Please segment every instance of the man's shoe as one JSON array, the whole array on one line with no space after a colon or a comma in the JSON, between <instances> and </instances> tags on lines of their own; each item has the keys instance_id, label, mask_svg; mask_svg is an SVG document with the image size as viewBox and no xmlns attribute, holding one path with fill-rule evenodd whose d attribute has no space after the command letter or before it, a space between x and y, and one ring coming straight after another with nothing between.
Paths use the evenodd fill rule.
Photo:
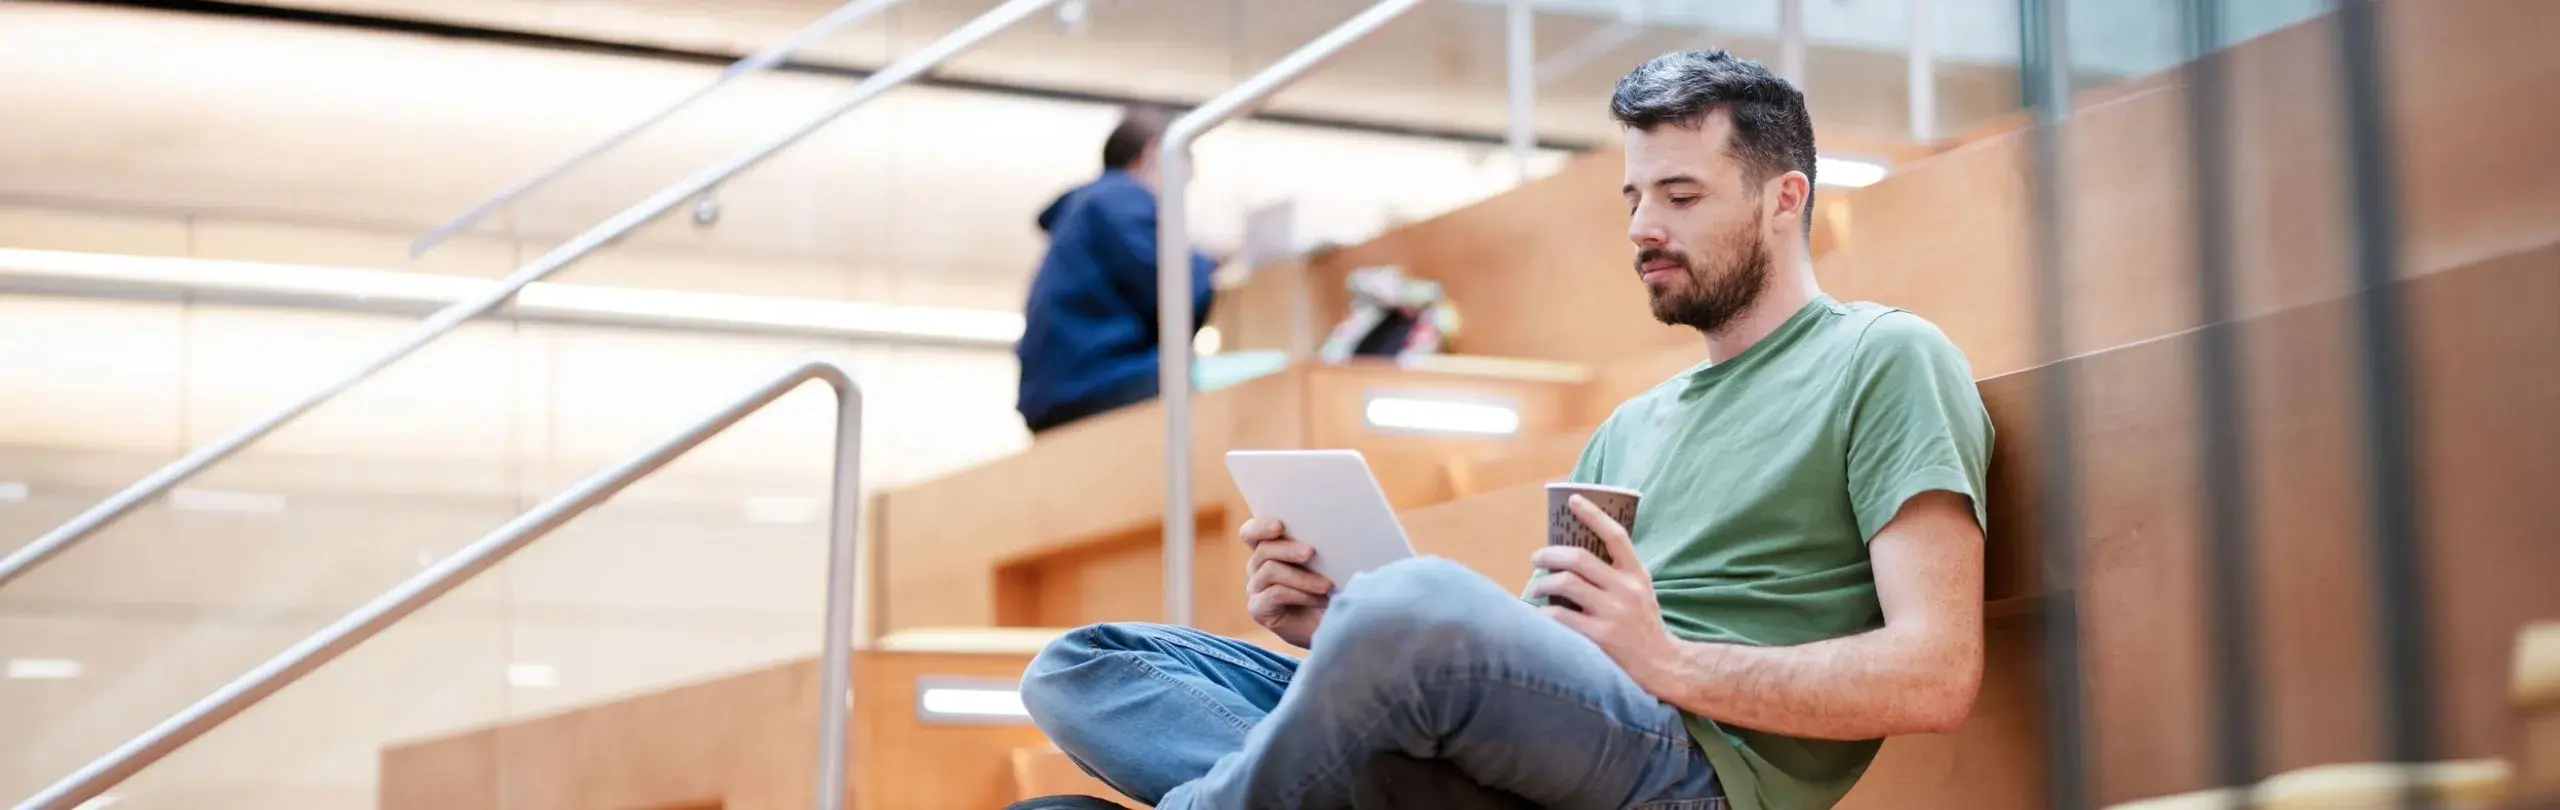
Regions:
<instances>
[{"instance_id":1,"label":"man's shoe","mask_svg":"<svg viewBox=\"0 0 2560 810\"><path fill-rule=\"evenodd\" d=\"M1090 796L1076 795L1057 795L1036 798L1008 805L1004 810L1130 810L1123 805Z\"/></svg>"}]
</instances>

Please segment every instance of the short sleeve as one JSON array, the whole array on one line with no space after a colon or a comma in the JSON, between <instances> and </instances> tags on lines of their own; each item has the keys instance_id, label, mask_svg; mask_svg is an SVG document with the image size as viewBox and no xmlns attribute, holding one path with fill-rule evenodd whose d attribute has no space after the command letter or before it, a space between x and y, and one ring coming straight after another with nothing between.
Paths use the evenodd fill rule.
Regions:
<instances>
[{"instance_id":1,"label":"short sleeve","mask_svg":"<svg viewBox=\"0 0 2560 810\"><path fill-rule=\"evenodd\" d=\"M1871 541L1911 497L1942 489L1968 497L1978 523L1987 524L1984 496L1993 431L1966 358L1935 326L1914 314L1894 310L1871 322L1855 350L1845 409L1848 481L1852 504L1863 541Z\"/></svg>"},{"instance_id":2,"label":"short sleeve","mask_svg":"<svg viewBox=\"0 0 2560 810\"><path fill-rule=\"evenodd\" d=\"M1591 484L1602 483L1606 439L1615 420L1614 416L1596 429L1586 444L1567 480L1574 483Z\"/></svg>"}]
</instances>

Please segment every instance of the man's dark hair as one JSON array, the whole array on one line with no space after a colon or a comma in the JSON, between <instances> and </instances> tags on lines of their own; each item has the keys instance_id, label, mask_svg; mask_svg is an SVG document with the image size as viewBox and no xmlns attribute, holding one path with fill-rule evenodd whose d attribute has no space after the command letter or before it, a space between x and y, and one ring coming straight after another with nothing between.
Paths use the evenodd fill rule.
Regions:
<instances>
[{"instance_id":1,"label":"man's dark hair","mask_svg":"<svg viewBox=\"0 0 2560 810\"><path fill-rule=\"evenodd\" d=\"M1816 176L1816 144L1803 93L1758 63L1736 58L1722 50L1672 52L1655 58L1634 69L1616 84L1611 101L1612 116L1624 127L1647 132L1665 124L1696 128L1714 109L1725 109L1733 124L1732 150L1744 162L1746 179L1756 184L1789 170L1801 171L1811 183ZM1805 206L1805 229L1810 234L1813 196L1809 186Z\"/></svg>"},{"instance_id":2,"label":"man's dark hair","mask_svg":"<svg viewBox=\"0 0 2560 810\"><path fill-rule=\"evenodd\" d=\"M1109 170L1124 170L1130 168L1151 145L1160 139L1170 120L1163 110L1141 105L1127 108L1120 122L1106 139L1102 154L1104 169Z\"/></svg>"}]
</instances>

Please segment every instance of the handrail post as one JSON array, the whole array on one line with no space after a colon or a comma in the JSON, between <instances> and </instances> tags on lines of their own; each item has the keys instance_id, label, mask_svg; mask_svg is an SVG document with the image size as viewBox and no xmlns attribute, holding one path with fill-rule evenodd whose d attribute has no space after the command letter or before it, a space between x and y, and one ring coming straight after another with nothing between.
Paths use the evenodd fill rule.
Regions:
<instances>
[{"instance_id":1,"label":"handrail post","mask_svg":"<svg viewBox=\"0 0 2560 810\"><path fill-rule=\"evenodd\" d=\"M1167 128L1159 147L1158 278L1161 406L1166 418L1166 507L1164 511L1165 622L1186 627L1194 622L1193 567L1196 515L1191 494L1191 343L1194 324L1191 249L1186 211L1192 142L1200 135L1238 115L1346 48L1421 4L1424 0L1384 0L1314 39L1267 68L1175 120Z\"/></svg>"},{"instance_id":2,"label":"handrail post","mask_svg":"<svg viewBox=\"0 0 2560 810\"><path fill-rule=\"evenodd\" d=\"M868 607L871 596L865 573L871 570L867 546L862 540L860 465L863 410L861 392L847 370L827 379L835 387L839 400L830 511L827 601L822 657L819 757L815 802L816 810L843 810L846 802L851 694L852 644L872 642Z\"/></svg>"},{"instance_id":3,"label":"handrail post","mask_svg":"<svg viewBox=\"0 0 2560 810\"><path fill-rule=\"evenodd\" d=\"M384 351L303 397L214 442L197 449L0 559L0 587L219 461L230 456L471 319L497 308L526 286L576 262L719 183L758 164L861 105L1059 0L1010 0L864 80L835 103L788 130L703 169L571 239L502 279L492 290L440 309Z\"/></svg>"},{"instance_id":4,"label":"handrail post","mask_svg":"<svg viewBox=\"0 0 2560 810\"><path fill-rule=\"evenodd\" d=\"M812 379L824 381L838 393L838 431L832 502L827 634L821 645L831 670L821 678L828 693L820 694L821 746L819 810L841 810L850 706L848 664L858 610L860 498L859 477L861 393L849 370L832 361L812 360L800 363L678 434L609 469L599 471L408 579L18 805L16 810L72 810L324 665L652 473Z\"/></svg>"},{"instance_id":5,"label":"handrail post","mask_svg":"<svg viewBox=\"0 0 2560 810\"><path fill-rule=\"evenodd\" d=\"M574 155L516 182L414 241L409 248L409 256L414 259L555 178L620 145L686 107L738 79L777 66L803 48L827 36L899 4L906 0L852 0L783 39L731 64L712 81Z\"/></svg>"}]
</instances>

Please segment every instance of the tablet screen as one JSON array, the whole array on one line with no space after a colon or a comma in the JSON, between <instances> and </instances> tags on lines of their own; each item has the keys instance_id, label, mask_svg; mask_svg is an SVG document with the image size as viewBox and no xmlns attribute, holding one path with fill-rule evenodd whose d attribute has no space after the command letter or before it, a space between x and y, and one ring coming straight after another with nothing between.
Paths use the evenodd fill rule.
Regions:
<instances>
[{"instance_id":1,"label":"tablet screen","mask_svg":"<svg viewBox=\"0 0 2560 810\"><path fill-rule=\"evenodd\" d=\"M1317 551L1308 568L1342 586L1353 575L1416 555L1386 496L1358 451L1348 450L1285 450L1277 451L1231 451L1226 457L1231 476L1256 517L1278 519L1292 538L1309 544Z\"/></svg>"}]
</instances>

